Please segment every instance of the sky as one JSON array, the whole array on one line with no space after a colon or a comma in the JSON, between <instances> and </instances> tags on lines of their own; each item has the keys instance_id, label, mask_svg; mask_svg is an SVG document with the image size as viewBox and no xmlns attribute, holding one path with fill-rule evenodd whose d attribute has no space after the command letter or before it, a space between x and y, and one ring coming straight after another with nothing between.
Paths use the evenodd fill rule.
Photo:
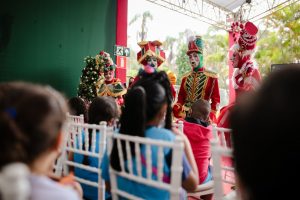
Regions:
<instances>
[{"instance_id":1,"label":"sky","mask_svg":"<svg viewBox=\"0 0 300 200\"><path fill-rule=\"evenodd\" d=\"M147 40L157 40L164 41L167 35L168 36L178 37L179 33L187 29L191 29L195 33L202 35L207 31L209 25L203 22L199 21L195 19L168 9L145 0L128 0L128 24L131 20L137 14L142 14L146 11L150 11L153 17L153 20L148 20L147 25L148 31ZM141 24L141 19L140 19L128 27L128 46L135 50L139 50L137 43L137 31L140 30Z\"/></svg>"}]
</instances>

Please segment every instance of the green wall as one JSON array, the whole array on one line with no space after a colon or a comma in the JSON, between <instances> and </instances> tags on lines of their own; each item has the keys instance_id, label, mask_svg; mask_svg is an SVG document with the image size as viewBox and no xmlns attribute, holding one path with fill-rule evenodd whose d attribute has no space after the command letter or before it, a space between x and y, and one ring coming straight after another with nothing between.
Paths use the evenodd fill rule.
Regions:
<instances>
[{"instance_id":1,"label":"green wall","mask_svg":"<svg viewBox=\"0 0 300 200\"><path fill-rule=\"evenodd\" d=\"M94 56L101 50L105 50L112 55L116 36L116 0L5 0L0 6L0 82L15 80L20 80L33 82L37 83L48 84L61 91L69 97L76 95L82 68L85 66L83 60L85 56L90 55Z\"/></svg>"}]
</instances>

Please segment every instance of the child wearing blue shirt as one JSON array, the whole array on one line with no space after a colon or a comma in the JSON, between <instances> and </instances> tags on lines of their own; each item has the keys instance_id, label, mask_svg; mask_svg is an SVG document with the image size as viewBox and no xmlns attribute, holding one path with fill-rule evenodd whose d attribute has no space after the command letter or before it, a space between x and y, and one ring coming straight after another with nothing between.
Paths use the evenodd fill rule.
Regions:
<instances>
[{"instance_id":1,"label":"child wearing blue shirt","mask_svg":"<svg viewBox=\"0 0 300 200\"><path fill-rule=\"evenodd\" d=\"M125 98L125 104L120 121L121 125L120 129L120 133L142 137L166 141L175 141L175 136L171 130L170 123L165 123L167 127L165 128L158 128L165 119L170 119L170 116L164 116L166 115L171 115L169 103L167 100L166 90L171 88L167 85L170 84L165 73L158 73L159 78L140 79L127 94ZM131 194L144 199L169 199L171 195L167 191L144 185L123 178L117 177L118 187ZM188 139L182 134L185 146L185 151L183 159L182 187L188 191L192 191L198 186L198 173L197 168ZM102 177L109 185L109 164L116 170L121 170L117 147L113 145L112 151L109 159L107 155L104 156L101 166L102 170ZM164 149L164 181L168 182L170 178L171 159L171 153L170 149ZM152 146L152 171L153 169L152 179L157 180L157 174L155 174L155 169L157 169L157 147ZM146 177L146 166L143 162L143 158L145 154L145 148L141 146L142 172L143 176ZM137 173L136 170L135 162L133 162L134 173ZM161 82L167 80L167 84L161 84ZM133 153L132 158L136 157Z\"/></svg>"},{"instance_id":2,"label":"child wearing blue shirt","mask_svg":"<svg viewBox=\"0 0 300 200\"><path fill-rule=\"evenodd\" d=\"M112 97L96 97L92 102L89 107L88 114L89 124L98 124L102 121L107 121L108 126L112 126L114 121L118 116L118 110L117 105L115 101ZM85 156L84 155L75 153L74 156L74 161L78 163L83 163L83 164L98 168L98 158ZM89 200L98 200L98 188L82 184L81 183L83 189L83 193L84 199ZM89 180L94 182L98 181L98 174L84 170L85 169L75 168L75 175L86 180ZM99 151L99 144L101 135L98 131L96 134L96 147L95 152L98 153ZM91 135L89 132L89 142L91 142ZM84 140L84 133L82 133L82 140ZM106 198L110 195L106 194ZM91 145L88 146L91 147ZM83 147L84 149L84 144Z\"/></svg>"}]
</instances>

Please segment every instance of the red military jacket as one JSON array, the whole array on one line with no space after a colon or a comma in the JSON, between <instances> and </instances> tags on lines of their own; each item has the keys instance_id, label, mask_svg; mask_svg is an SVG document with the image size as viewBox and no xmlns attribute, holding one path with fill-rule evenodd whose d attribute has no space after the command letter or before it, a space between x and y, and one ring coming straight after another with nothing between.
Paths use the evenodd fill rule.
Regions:
<instances>
[{"instance_id":1,"label":"red military jacket","mask_svg":"<svg viewBox=\"0 0 300 200\"><path fill-rule=\"evenodd\" d=\"M196 72L193 71L186 74L182 79L177 102L173 107L173 113L175 117L180 118L184 118L186 114L190 109L192 105L196 100L203 99L211 102L211 112L210 116L211 120L215 121L215 114L217 110L217 107L220 102L220 98L218 82L217 74L213 72L203 69L205 68L201 68Z\"/></svg>"}]
</instances>

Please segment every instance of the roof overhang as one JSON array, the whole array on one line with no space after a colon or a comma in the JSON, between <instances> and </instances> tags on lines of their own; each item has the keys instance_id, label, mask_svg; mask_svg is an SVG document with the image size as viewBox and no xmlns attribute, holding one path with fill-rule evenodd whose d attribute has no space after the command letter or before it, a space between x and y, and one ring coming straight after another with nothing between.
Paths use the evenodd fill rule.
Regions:
<instances>
[{"instance_id":1,"label":"roof overhang","mask_svg":"<svg viewBox=\"0 0 300 200\"><path fill-rule=\"evenodd\" d=\"M254 0L250 1L252 3L247 3L248 1L244 0L146 0L148 1L167 8L180 13L197 19L204 22L222 29L229 30L230 25L234 21L249 21L247 20L255 21L259 19L263 18L276 11L284 7L299 1L300 0Z\"/></svg>"}]
</instances>

